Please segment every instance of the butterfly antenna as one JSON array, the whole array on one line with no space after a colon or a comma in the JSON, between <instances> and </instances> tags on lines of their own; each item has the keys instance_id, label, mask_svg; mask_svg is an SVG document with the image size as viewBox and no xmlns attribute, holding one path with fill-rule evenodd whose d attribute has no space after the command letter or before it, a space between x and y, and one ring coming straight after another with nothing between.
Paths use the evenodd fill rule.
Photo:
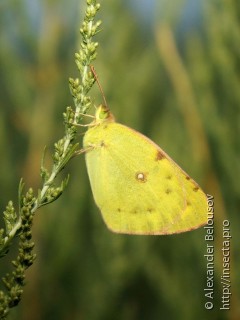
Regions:
<instances>
[{"instance_id":1,"label":"butterfly antenna","mask_svg":"<svg viewBox=\"0 0 240 320\"><path fill-rule=\"evenodd\" d=\"M90 64L90 68L93 75L95 79L95 81L96 81L102 95L104 103L106 107L108 106L103 90L98 79L98 77L94 67L91 65Z\"/></svg>"}]
</instances>

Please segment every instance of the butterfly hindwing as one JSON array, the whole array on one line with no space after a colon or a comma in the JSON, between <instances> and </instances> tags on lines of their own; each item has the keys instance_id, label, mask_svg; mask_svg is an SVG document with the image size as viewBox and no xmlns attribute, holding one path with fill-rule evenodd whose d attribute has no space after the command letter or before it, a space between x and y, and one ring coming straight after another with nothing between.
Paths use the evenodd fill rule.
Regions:
<instances>
[{"instance_id":1,"label":"butterfly hindwing","mask_svg":"<svg viewBox=\"0 0 240 320\"><path fill-rule=\"evenodd\" d=\"M102 123L88 130L84 139L84 146L92 146L92 150L86 153L87 167L94 198L103 216L104 220L110 229L115 232L133 234L169 234L182 232L197 228L206 223L206 196L195 182L162 150L150 140L141 134L125 126L114 122Z\"/></svg>"}]
</instances>

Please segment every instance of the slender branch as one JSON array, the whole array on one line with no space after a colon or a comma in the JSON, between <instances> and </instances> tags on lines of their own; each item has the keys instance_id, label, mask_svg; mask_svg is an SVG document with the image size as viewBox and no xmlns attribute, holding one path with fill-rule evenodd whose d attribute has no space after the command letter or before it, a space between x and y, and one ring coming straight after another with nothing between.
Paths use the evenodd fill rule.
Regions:
<instances>
[{"instance_id":1,"label":"slender branch","mask_svg":"<svg viewBox=\"0 0 240 320\"><path fill-rule=\"evenodd\" d=\"M31 231L33 218L35 213L40 207L56 200L63 192L68 182L68 176L56 187L55 180L57 176L75 154L79 144L75 142L76 136L76 124L80 123L81 119L91 104L91 99L87 94L93 85L95 80L89 68L92 61L96 59L96 50L98 43L93 41L93 37L99 32L100 21L94 22L95 17L100 7L96 0L86 0L87 6L83 23L80 32L82 36L82 40L80 44L80 50L75 55L77 67L81 78L69 79L70 90L73 97L75 108L67 107L63 115L65 126L65 136L54 144L54 152L52 156L53 164L50 173L44 166L43 160L40 170L42 181L42 185L36 196L31 188L23 195L24 184L21 179L19 186L19 207L17 212L10 200L3 215L4 216L5 228L0 230L0 256L7 254L14 238L19 235L18 246L18 254L15 261L11 261L14 267L14 271L5 275L2 279L5 287L5 291L0 291L0 319L5 319L10 309L18 304L21 298L23 290L26 269L33 263L35 256L32 251L34 246Z\"/></svg>"}]
</instances>

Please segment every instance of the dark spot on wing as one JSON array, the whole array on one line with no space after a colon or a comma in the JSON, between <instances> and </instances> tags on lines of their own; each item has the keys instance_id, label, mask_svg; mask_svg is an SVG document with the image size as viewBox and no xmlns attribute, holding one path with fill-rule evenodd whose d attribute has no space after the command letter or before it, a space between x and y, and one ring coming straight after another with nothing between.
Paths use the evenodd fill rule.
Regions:
<instances>
[{"instance_id":1,"label":"dark spot on wing","mask_svg":"<svg viewBox=\"0 0 240 320\"><path fill-rule=\"evenodd\" d=\"M167 188L165 191L166 194L169 194L173 191L169 188Z\"/></svg>"},{"instance_id":2,"label":"dark spot on wing","mask_svg":"<svg viewBox=\"0 0 240 320\"><path fill-rule=\"evenodd\" d=\"M190 180L191 179L187 174L186 176L186 180Z\"/></svg>"},{"instance_id":3,"label":"dark spot on wing","mask_svg":"<svg viewBox=\"0 0 240 320\"><path fill-rule=\"evenodd\" d=\"M197 192L199 189L198 185L197 187L196 185L193 189L194 192Z\"/></svg>"},{"instance_id":4,"label":"dark spot on wing","mask_svg":"<svg viewBox=\"0 0 240 320\"><path fill-rule=\"evenodd\" d=\"M133 209L131 212L131 213L136 214L138 213L138 210L137 209Z\"/></svg>"},{"instance_id":5,"label":"dark spot on wing","mask_svg":"<svg viewBox=\"0 0 240 320\"><path fill-rule=\"evenodd\" d=\"M166 176L166 179L171 180L172 178L172 174L171 176L170 174Z\"/></svg>"},{"instance_id":6,"label":"dark spot on wing","mask_svg":"<svg viewBox=\"0 0 240 320\"><path fill-rule=\"evenodd\" d=\"M165 157L165 155L159 150L158 149L155 159L157 161L163 160Z\"/></svg>"}]
</instances>

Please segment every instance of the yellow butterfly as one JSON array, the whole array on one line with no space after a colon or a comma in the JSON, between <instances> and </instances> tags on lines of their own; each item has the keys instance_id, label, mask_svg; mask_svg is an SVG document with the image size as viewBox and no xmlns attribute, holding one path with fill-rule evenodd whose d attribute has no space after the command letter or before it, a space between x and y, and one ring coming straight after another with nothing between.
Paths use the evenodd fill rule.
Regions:
<instances>
[{"instance_id":1,"label":"yellow butterfly","mask_svg":"<svg viewBox=\"0 0 240 320\"><path fill-rule=\"evenodd\" d=\"M122 124L116 123L113 116L107 107L100 105L96 111L95 119L85 134L83 144L86 154L86 160L87 168L94 199L102 214L103 218L109 229L117 233L151 235L171 234L193 230L207 223L207 199L205 194L194 180L189 177L162 149L149 139L140 133Z\"/></svg>"}]
</instances>

